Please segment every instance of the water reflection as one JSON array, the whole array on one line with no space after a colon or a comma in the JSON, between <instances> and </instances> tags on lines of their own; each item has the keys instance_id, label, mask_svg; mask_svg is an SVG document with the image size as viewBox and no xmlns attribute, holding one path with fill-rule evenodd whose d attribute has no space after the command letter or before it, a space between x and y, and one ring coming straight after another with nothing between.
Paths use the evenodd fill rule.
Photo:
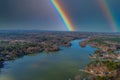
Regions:
<instances>
[{"instance_id":1,"label":"water reflection","mask_svg":"<svg viewBox=\"0 0 120 80\"><path fill-rule=\"evenodd\" d=\"M12 62L12 61L5 62L5 66L3 66L1 75L5 76L9 78L11 77L14 80L64 80L73 79L77 75L81 74L81 75L85 73L80 72L79 69L83 68L91 61L88 59L88 55L94 52L95 48L89 47L91 46L86 46L85 48L81 48L79 45L79 41L81 40L75 40L73 41L72 42L72 46L70 47L62 47L60 51L56 52L51 52L46 54L45 52L39 53L40 54L29 55L25 56L22 58L17 59ZM5 68L9 66L11 66L7 69ZM1 78L0 76L0 80L3 80ZM7 80L11 80L9 79L4 79Z\"/></svg>"}]
</instances>

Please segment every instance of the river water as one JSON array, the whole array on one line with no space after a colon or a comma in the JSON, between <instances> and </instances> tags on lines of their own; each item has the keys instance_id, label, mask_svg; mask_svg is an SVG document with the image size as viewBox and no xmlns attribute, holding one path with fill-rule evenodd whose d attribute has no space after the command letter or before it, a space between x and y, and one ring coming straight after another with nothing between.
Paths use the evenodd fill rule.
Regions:
<instances>
[{"instance_id":1,"label":"river water","mask_svg":"<svg viewBox=\"0 0 120 80\"><path fill-rule=\"evenodd\" d=\"M79 42L83 40L75 40L71 42L72 44L72 46L70 47L61 47L61 50L57 52L46 53L44 52L32 55L28 55L21 58L17 59L13 61L8 61L4 63L4 69L3 67L0 71L0 80L67 80L72 79L77 75L84 75L84 73L79 71L79 69L83 68L91 61L88 59L88 55L93 53L96 49L89 46L89 45L83 48L79 46Z\"/></svg>"}]
</instances>

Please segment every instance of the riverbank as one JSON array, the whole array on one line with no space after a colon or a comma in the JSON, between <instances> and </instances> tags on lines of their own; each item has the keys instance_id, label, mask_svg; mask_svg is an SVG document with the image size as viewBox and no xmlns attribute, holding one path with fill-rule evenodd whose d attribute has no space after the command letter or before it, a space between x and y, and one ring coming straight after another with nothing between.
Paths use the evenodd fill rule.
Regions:
<instances>
[{"instance_id":1,"label":"riverbank","mask_svg":"<svg viewBox=\"0 0 120 80\"><path fill-rule=\"evenodd\" d=\"M73 44L69 47L60 47L61 50L57 52L51 52L47 53L44 51L40 53L33 55L27 55L21 58L17 59L13 61L6 61L4 62L4 66L5 67L1 68L0 76L1 74L0 78L1 80L1 77L5 77L7 79L5 80L10 80L10 76L12 79L13 80L67 80L71 79L74 80L76 75L80 74L81 75L87 75L83 72L79 72L80 67L81 68L84 69L87 64L91 62L90 61L87 57L89 54L94 52L95 50L96 49L89 46L87 46L84 48L80 47L78 42L82 40L74 40L69 43Z\"/></svg>"},{"instance_id":2,"label":"riverbank","mask_svg":"<svg viewBox=\"0 0 120 80\"><path fill-rule=\"evenodd\" d=\"M118 70L118 68L114 70L109 70L108 65L106 62L101 61L95 64L91 63L91 60L95 61L92 56L96 56L95 57L96 60L101 59L101 53L105 52L107 51L103 51L105 47L106 49L104 50L108 50L110 51L107 52L111 53L113 51L109 50L111 47L113 50L113 47L109 46L108 47L108 48L100 42L100 46L96 40L91 44L96 43L98 44L94 46L90 44L86 43L86 41L92 38L94 40L91 36L95 35L99 36L103 33L91 33L67 32L47 32L43 33L32 33L8 34L4 34L0 35L1 40L0 47L1 62L5 62L2 64L0 79L1 79L1 75L3 75L2 77L5 77L5 79L10 80L11 77L11 80L70 80L68 79L75 80L82 80L86 79L90 80L94 79L95 80L103 79L107 80L108 76L107 75L107 79L105 79L106 77L103 73L108 74L114 72ZM116 62L107 62L114 66L113 64ZM91 59L88 58L90 53L92 55ZM86 40L76 40L79 39L84 39L82 38L86 38ZM36 53L41 53L36 55L30 55ZM85 41L85 45L83 44L79 44L79 42L84 43ZM79 71L79 69L83 69L83 72ZM86 72L91 73L90 75L86 74ZM109 57L108 59L104 59L112 61ZM101 70L104 68L105 72ZM119 51L114 52L119 53ZM107 40L107 44L109 43ZM115 48L119 49L119 47ZM10 76L10 78L8 77L6 76ZM109 36L108 34L105 35ZM111 33L110 36L111 38ZM113 42L112 45L114 44Z\"/></svg>"},{"instance_id":3,"label":"riverbank","mask_svg":"<svg viewBox=\"0 0 120 80\"><path fill-rule=\"evenodd\" d=\"M107 79L112 80L118 80L120 73L120 48L119 49L120 43L120 38L115 36L110 36L112 37L107 36L101 37L103 36L96 36L89 38L84 41L80 43L80 46L84 47L89 44L91 46L97 48L97 49L94 53L89 55L88 58L94 60L94 61L87 65L84 71L87 73L91 74L91 78L86 77L86 79L91 80L109 80Z\"/></svg>"},{"instance_id":4,"label":"riverbank","mask_svg":"<svg viewBox=\"0 0 120 80\"><path fill-rule=\"evenodd\" d=\"M26 33L22 32L23 33L13 33L15 34L11 33L12 34L5 33L1 33L0 36L0 62L8 61L9 60L13 60L17 58L24 57L22 56L30 54L39 53L45 51L46 53L59 51L60 50L60 46L69 47L71 46L71 43L69 43L73 40L85 38L89 37L88 36L88 34L83 35L83 34L82 33L74 32L37 32L31 33L31 32ZM81 36L78 35L82 34Z\"/></svg>"}]
</instances>

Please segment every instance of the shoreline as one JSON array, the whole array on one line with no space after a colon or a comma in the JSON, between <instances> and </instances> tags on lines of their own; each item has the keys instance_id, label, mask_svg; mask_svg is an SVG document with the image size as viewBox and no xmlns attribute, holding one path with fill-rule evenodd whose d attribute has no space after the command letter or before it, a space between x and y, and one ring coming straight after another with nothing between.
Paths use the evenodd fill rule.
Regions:
<instances>
[{"instance_id":1,"label":"shoreline","mask_svg":"<svg viewBox=\"0 0 120 80\"><path fill-rule=\"evenodd\" d=\"M70 45L64 46L59 46L59 49L51 51L45 51L47 50L43 49L42 50L37 52L37 51L30 53L25 54L17 56L13 59L9 59L11 58L5 60L1 60L0 63L0 67L1 69L4 65L4 62L7 61L15 60L22 57L26 56L26 55L39 53L39 54L43 52L47 53L52 52L57 52L61 50L60 47L68 47L72 46L72 43L71 42L75 40L81 40L83 39L76 39L72 40L71 40L67 43L70 43Z\"/></svg>"},{"instance_id":2,"label":"shoreline","mask_svg":"<svg viewBox=\"0 0 120 80\"><path fill-rule=\"evenodd\" d=\"M105 36L103 41L99 41L100 40L98 36L98 40L97 39L97 35L94 40L94 37L87 39L89 40L84 41L81 43L79 43L81 47L85 47L85 46L89 45L94 48L98 48L97 49L94 53L89 55L88 57L89 59L94 60L93 63L88 64L84 70L80 70L91 75L91 78L89 79L87 76L86 79L90 80L92 79L99 80L99 79L102 80L102 79L106 80L110 79L115 80L118 78L119 78L120 70L119 72L120 68L119 70L120 64L120 57L119 59L120 53L120 47L118 46L114 46L117 44L113 44L114 42L115 39L116 41L116 37L109 40L114 40L113 41L112 43L112 41L108 43L105 43L104 43L106 39L105 40ZM107 39L108 42L109 39ZM114 52L118 51L117 52L117 53ZM103 45L105 44L105 46ZM102 37L101 38L102 40ZM111 47L108 47L109 46Z\"/></svg>"}]
</instances>

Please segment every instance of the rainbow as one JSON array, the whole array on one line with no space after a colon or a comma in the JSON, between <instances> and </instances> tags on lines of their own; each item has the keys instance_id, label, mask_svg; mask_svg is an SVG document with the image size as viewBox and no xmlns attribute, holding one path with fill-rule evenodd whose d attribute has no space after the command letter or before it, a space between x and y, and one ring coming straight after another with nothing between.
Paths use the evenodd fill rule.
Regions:
<instances>
[{"instance_id":1,"label":"rainbow","mask_svg":"<svg viewBox=\"0 0 120 80\"><path fill-rule=\"evenodd\" d=\"M74 30L74 28L70 21L70 20L67 14L66 13L57 1L58 0L51 0L52 4L55 8L59 14L62 20L62 21L67 29L67 30L72 31Z\"/></svg>"},{"instance_id":2,"label":"rainbow","mask_svg":"<svg viewBox=\"0 0 120 80\"><path fill-rule=\"evenodd\" d=\"M117 32L118 31L116 21L115 23L115 19L112 13L112 12L109 7L106 1L107 0L98 0L105 15L111 27L111 29L115 32Z\"/></svg>"}]
</instances>

